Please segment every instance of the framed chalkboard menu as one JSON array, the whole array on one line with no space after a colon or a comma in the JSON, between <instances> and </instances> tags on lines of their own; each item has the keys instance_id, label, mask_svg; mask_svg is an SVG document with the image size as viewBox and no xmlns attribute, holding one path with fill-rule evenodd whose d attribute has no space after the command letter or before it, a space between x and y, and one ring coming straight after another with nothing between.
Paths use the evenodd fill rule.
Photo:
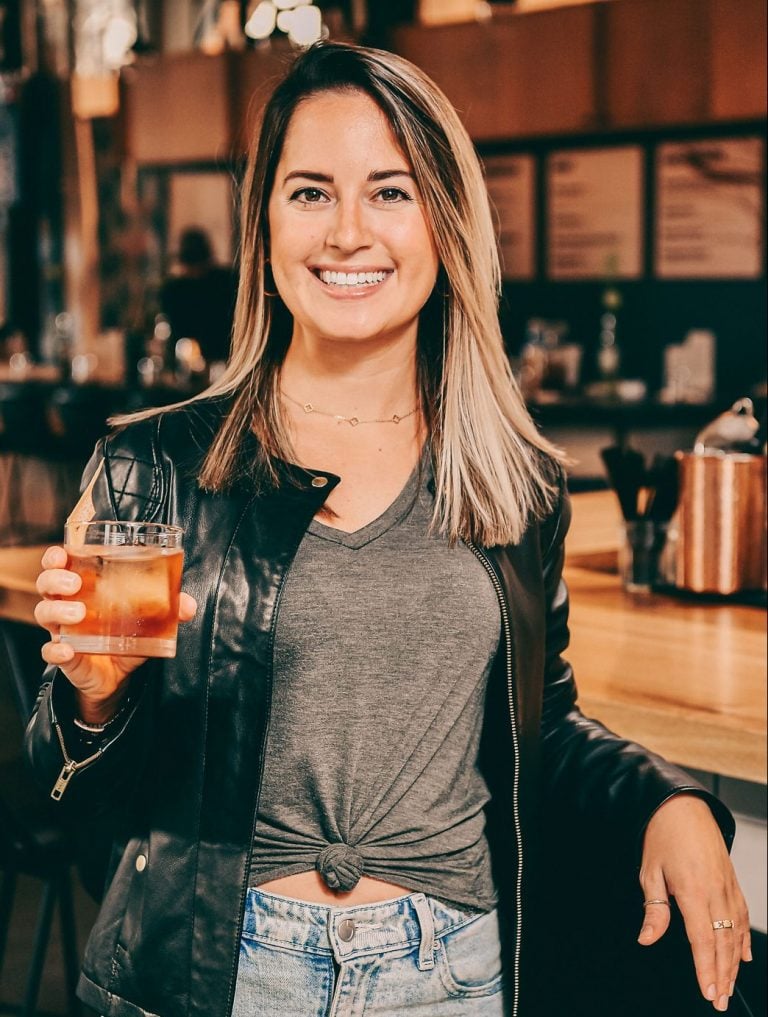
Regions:
<instances>
[{"instance_id":1,"label":"framed chalkboard menu","mask_svg":"<svg viewBox=\"0 0 768 1017\"><path fill-rule=\"evenodd\" d=\"M636 145L556 151L549 155L547 161L547 276L555 280L593 279L607 278L636 279L643 274L644 165L642 148Z\"/></svg>"},{"instance_id":2,"label":"framed chalkboard menu","mask_svg":"<svg viewBox=\"0 0 768 1017\"><path fill-rule=\"evenodd\" d=\"M529 280L534 278L536 265L535 186L536 161L532 155L521 153L490 156L483 159L487 186L491 203L496 219L503 276L504 280Z\"/></svg>"},{"instance_id":3,"label":"framed chalkboard menu","mask_svg":"<svg viewBox=\"0 0 768 1017\"><path fill-rule=\"evenodd\" d=\"M656 148L655 273L664 279L728 278L755 279L761 275L762 261L763 171L764 141L757 136L664 142Z\"/></svg>"}]
</instances>

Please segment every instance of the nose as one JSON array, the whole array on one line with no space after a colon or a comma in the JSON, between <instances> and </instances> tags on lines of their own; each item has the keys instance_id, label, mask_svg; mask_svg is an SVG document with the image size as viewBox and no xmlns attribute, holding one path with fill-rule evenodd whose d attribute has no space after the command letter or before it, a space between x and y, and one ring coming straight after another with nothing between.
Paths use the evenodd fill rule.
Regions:
<instances>
[{"instance_id":1,"label":"nose","mask_svg":"<svg viewBox=\"0 0 768 1017\"><path fill-rule=\"evenodd\" d=\"M328 245L344 252L352 252L369 246L371 242L370 230L365 211L357 201L340 199L337 204L329 228L327 239Z\"/></svg>"}]
</instances>

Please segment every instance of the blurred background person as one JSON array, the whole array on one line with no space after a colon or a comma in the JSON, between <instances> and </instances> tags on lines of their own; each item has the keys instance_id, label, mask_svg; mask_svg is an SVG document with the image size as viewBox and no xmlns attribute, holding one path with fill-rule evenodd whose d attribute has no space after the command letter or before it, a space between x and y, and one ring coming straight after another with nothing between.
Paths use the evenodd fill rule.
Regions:
<instances>
[{"instance_id":1,"label":"blurred background person","mask_svg":"<svg viewBox=\"0 0 768 1017\"><path fill-rule=\"evenodd\" d=\"M162 286L160 297L161 311L168 319L174 339L188 338L195 339L199 345L201 354L208 364L228 360L237 283L237 276L233 269L215 263L211 243L206 231L198 227L188 227L180 235L177 264Z\"/></svg>"}]
</instances>

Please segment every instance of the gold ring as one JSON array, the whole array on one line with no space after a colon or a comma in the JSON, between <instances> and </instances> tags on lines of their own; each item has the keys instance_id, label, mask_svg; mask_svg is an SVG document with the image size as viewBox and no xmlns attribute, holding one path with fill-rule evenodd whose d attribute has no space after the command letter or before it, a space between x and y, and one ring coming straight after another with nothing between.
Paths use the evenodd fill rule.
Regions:
<instances>
[{"instance_id":1,"label":"gold ring","mask_svg":"<svg viewBox=\"0 0 768 1017\"><path fill-rule=\"evenodd\" d=\"M717 920L712 922L712 926L714 930L727 929L732 929L734 926L734 921L727 919L723 920Z\"/></svg>"},{"instance_id":2,"label":"gold ring","mask_svg":"<svg viewBox=\"0 0 768 1017\"><path fill-rule=\"evenodd\" d=\"M670 903L668 899L652 899L643 901L643 907L646 907L652 904L661 904L670 907Z\"/></svg>"}]
</instances>

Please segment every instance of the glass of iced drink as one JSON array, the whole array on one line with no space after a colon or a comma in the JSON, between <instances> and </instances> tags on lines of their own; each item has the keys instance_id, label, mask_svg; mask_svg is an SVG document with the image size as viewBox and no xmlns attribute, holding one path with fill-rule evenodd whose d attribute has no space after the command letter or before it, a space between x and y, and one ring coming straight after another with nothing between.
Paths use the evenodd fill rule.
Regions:
<instances>
[{"instance_id":1,"label":"glass of iced drink","mask_svg":"<svg viewBox=\"0 0 768 1017\"><path fill-rule=\"evenodd\" d=\"M71 522L66 525L64 546L68 554L68 569L81 576L81 590L66 599L85 602L86 612L83 622L61 626L61 639L83 653L153 657L171 657L175 656L183 557L181 528L164 524L97 520L88 522Z\"/></svg>"}]
</instances>

